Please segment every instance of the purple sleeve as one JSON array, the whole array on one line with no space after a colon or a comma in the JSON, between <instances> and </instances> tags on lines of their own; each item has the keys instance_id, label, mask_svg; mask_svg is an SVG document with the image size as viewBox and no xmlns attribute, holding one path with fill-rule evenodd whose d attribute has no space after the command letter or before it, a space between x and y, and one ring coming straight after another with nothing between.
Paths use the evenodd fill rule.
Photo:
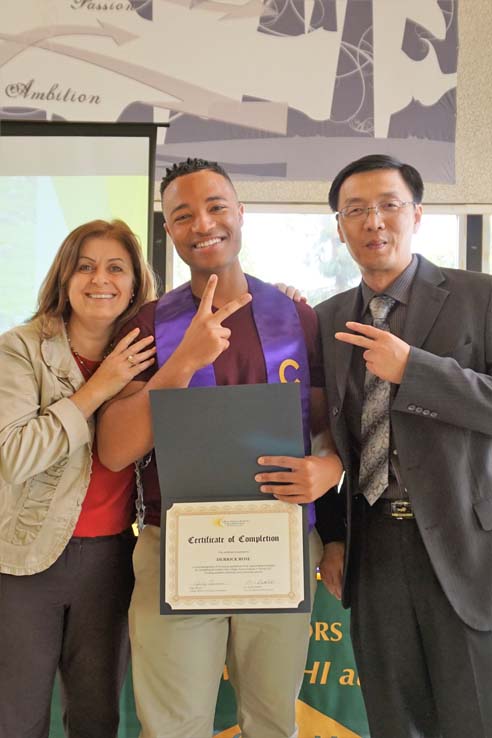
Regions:
<instances>
[{"instance_id":1,"label":"purple sleeve","mask_svg":"<svg viewBox=\"0 0 492 738\"><path fill-rule=\"evenodd\" d=\"M325 388L325 383L321 343L317 313L310 306L303 302L295 303L305 336L311 379L311 386Z\"/></svg>"}]
</instances>

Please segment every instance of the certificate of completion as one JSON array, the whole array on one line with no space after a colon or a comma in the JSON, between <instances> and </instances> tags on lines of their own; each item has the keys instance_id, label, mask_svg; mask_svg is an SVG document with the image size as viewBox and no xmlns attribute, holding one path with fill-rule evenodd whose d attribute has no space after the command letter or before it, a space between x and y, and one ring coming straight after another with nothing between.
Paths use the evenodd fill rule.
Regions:
<instances>
[{"instance_id":1,"label":"certificate of completion","mask_svg":"<svg viewBox=\"0 0 492 738\"><path fill-rule=\"evenodd\" d=\"M174 502L166 513L165 570L165 601L172 611L287 609L297 608L304 599L303 517L301 506L268 499L264 500L205 502Z\"/></svg>"},{"instance_id":2,"label":"certificate of completion","mask_svg":"<svg viewBox=\"0 0 492 738\"><path fill-rule=\"evenodd\" d=\"M304 456L304 451L299 384L289 383L154 390L151 394L154 440L161 492L161 574L160 609L162 614L261 612L306 612L310 608L309 585L309 560L307 540L307 508L285 503L261 492L254 474L271 468L259 466L257 460L260 455Z\"/></svg>"}]
</instances>

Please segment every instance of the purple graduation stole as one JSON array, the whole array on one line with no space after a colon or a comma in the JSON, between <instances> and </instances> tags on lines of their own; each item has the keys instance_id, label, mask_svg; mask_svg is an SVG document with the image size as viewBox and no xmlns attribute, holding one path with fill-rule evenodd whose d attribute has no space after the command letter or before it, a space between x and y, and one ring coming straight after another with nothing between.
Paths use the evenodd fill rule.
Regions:
<instances>
[{"instance_id":1,"label":"purple graduation stole","mask_svg":"<svg viewBox=\"0 0 492 738\"><path fill-rule=\"evenodd\" d=\"M294 381L301 384L301 395L304 445L306 455L310 454L310 371L303 329L294 303L276 288L246 274L248 290L252 296L252 313L259 337L266 365L268 383L277 383ZM162 366L176 349L196 312L197 308L188 282L163 296L157 303L155 315L155 337L158 365ZM189 387L216 386L214 367L210 364L197 371L190 381ZM314 505L310 504L308 509L310 530L315 521Z\"/></svg>"}]
</instances>

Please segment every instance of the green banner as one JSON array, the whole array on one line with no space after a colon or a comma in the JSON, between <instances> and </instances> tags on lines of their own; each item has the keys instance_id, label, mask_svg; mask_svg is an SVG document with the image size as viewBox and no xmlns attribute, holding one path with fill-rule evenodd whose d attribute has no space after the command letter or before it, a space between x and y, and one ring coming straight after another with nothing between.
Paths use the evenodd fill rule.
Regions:
<instances>
[{"instance_id":1,"label":"green banner","mask_svg":"<svg viewBox=\"0 0 492 738\"><path fill-rule=\"evenodd\" d=\"M297 716L299 727L299 738L369 738L367 722L349 634L349 614L336 599L329 595L323 585L319 582L312 614L310 643L304 679L297 705ZM220 688L215 721L215 738L240 738L241 734L237 724L234 692L225 672ZM138 738L139 728L136 715L130 674L125 683L121 700L121 721L118 738ZM57 689L54 696L50 734L50 738L64 738L60 715L59 694Z\"/></svg>"}]
</instances>

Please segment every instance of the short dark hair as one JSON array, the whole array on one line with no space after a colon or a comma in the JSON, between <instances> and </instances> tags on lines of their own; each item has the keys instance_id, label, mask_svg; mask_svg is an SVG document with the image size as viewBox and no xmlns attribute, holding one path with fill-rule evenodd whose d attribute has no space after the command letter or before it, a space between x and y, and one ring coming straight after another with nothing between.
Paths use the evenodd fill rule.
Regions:
<instances>
[{"instance_id":1,"label":"short dark hair","mask_svg":"<svg viewBox=\"0 0 492 738\"><path fill-rule=\"evenodd\" d=\"M233 184L229 176L222 166L216 162L212 162L198 158L187 158L186 160L174 164L170 167L166 169L166 173L161 182L160 187L161 200L165 190L172 181L179 177L205 170L210 170L224 177L231 185L235 189Z\"/></svg>"},{"instance_id":2,"label":"short dark hair","mask_svg":"<svg viewBox=\"0 0 492 738\"><path fill-rule=\"evenodd\" d=\"M354 174L381 169L395 169L399 171L403 179L411 191L414 203L421 204L423 197L424 187L421 175L413 166L406 164L391 156L383 154L373 154L361 158L350 163L339 172L335 177L330 188L328 200L331 208L335 213L338 209L338 200L341 187L344 181L349 177Z\"/></svg>"}]
</instances>

